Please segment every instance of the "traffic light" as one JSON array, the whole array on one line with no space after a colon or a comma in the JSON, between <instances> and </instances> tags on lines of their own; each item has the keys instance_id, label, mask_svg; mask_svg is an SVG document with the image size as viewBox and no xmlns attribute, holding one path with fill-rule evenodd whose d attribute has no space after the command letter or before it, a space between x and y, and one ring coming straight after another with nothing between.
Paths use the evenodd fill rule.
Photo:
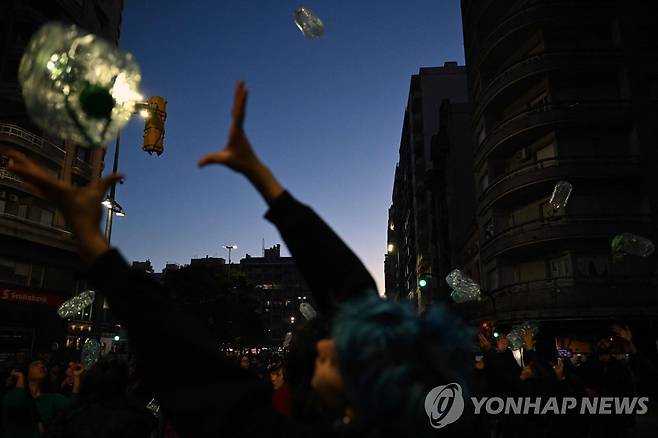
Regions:
<instances>
[{"instance_id":1,"label":"traffic light","mask_svg":"<svg viewBox=\"0 0 658 438\"><path fill-rule=\"evenodd\" d=\"M428 274L423 274L419 277L418 284L418 285L421 290L425 290L429 287L431 278L432 277Z\"/></svg>"},{"instance_id":2,"label":"traffic light","mask_svg":"<svg viewBox=\"0 0 658 438\"><path fill-rule=\"evenodd\" d=\"M164 139L167 101L163 98L159 96L153 96L148 99L149 114L146 119L144 133L143 150L151 154L155 152L158 156L162 154L164 147Z\"/></svg>"}]
</instances>

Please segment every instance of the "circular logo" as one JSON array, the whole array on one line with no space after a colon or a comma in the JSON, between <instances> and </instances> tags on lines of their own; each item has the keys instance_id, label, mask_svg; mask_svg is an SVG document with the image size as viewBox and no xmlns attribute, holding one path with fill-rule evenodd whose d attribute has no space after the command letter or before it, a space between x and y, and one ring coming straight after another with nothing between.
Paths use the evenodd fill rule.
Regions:
<instances>
[{"instance_id":1,"label":"circular logo","mask_svg":"<svg viewBox=\"0 0 658 438\"><path fill-rule=\"evenodd\" d=\"M451 383L446 385L438 386L431 390L426 397L425 402L425 410L429 418L431 426L436 429L442 428L458 420L464 412L464 400L462 394L462 390L460 385L456 383Z\"/></svg>"}]
</instances>

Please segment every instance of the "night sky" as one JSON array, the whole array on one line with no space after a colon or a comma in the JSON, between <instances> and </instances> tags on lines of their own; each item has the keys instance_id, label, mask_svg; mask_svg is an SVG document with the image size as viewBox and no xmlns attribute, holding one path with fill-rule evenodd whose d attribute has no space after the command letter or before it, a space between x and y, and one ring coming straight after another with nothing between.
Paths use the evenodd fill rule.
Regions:
<instances>
[{"instance_id":1,"label":"night sky","mask_svg":"<svg viewBox=\"0 0 658 438\"><path fill-rule=\"evenodd\" d=\"M168 262L187 264L192 257L228 256L221 245L232 242L240 247L231 256L236 262L247 253L260 257L262 237L267 247L282 242L275 228L262 218L267 206L244 178L221 166L199 170L196 163L203 154L224 146L236 80L244 78L250 91L246 129L255 150L294 196L313 207L362 258L383 291L383 261L386 248L386 225L410 75L418 72L419 67L442 65L446 61L464 62L459 0L387 0L383 1L311 0L305 3L279 0L239 1L125 1L120 47L134 53L142 69L142 91L145 96L162 95L169 101L164 153L160 158L141 151L143 122L136 117L123 132L120 169L127 177L126 184L117 186L117 199L128 215L114 220L113 241L129 260L151 260L157 272ZM306 40L293 22L293 10L307 5L323 19L327 31L319 40ZM113 147L105 158L110 170Z\"/></svg>"}]
</instances>

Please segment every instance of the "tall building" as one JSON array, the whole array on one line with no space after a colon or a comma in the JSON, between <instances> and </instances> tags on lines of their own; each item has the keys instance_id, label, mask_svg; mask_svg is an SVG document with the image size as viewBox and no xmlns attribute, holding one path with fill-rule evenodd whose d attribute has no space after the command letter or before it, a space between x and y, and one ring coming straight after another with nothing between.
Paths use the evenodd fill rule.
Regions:
<instances>
[{"instance_id":1,"label":"tall building","mask_svg":"<svg viewBox=\"0 0 658 438\"><path fill-rule=\"evenodd\" d=\"M446 301L452 291L444 279L454 269L458 269L477 282L480 283L479 234L476 218L476 207L475 184L472 171L473 154L472 131L471 127L472 109L470 103L454 103L445 98L439 105L439 127L437 133L432 137L431 148L432 169L428 174L428 186L431 202L432 231L430 241L435 255L431 281L435 293L432 299Z\"/></svg>"},{"instance_id":2,"label":"tall building","mask_svg":"<svg viewBox=\"0 0 658 438\"><path fill-rule=\"evenodd\" d=\"M488 301L461 306L475 319L493 318L503 322L530 318L567 319L658 316L658 274L656 254L646 258L631 255L616 263L611 257L611 242L614 236L627 231L658 242L658 31L648 2L593 1L563 2L544 0L461 0L470 99L473 105L474 157L482 282ZM548 204L555 184L563 179L574 186L567 207L556 210Z\"/></svg>"},{"instance_id":3,"label":"tall building","mask_svg":"<svg viewBox=\"0 0 658 438\"><path fill-rule=\"evenodd\" d=\"M79 274L81 267L70 232L66 228L62 214L47 202L24 187L16 176L7 171L6 149L15 149L21 151L60 179L78 185L85 185L99 177L103 166L103 152L90 150L46 135L30 121L25 109L17 78L18 67L26 45L33 33L45 23L54 20L66 23L73 23L86 30L100 35L118 45L123 4L122 0L93 1L89 0L5 0L2 5L0 41L0 322L0 353L61 348L67 332L65 323L59 319L55 311L57 305L85 286ZM73 322L77 329L69 330L69 337L65 343L71 346L79 345L83 335L77 333L80 325ZM89 309L78 316L83 321L89 321L92 315Z\"/></svg>"},{"instance_id":4,"label":"tall building","mask_svg":"<svg viewBox=\"0 0 658 438\"><path fill-rule=\"evenodd\" d=\"M432 138L440 130L440 104L445 98L456 104L468 102L466 69L454 62L446 62L443 67L421 68L418 74L412 75L406 111L404 115L398 162L395 173L392 204L389 210L388 235L388 252L385 263L386 294L392 299L413 299L421 311L431 302L432 296L438 293L436 281L431 281L426 289L419 288L418 280L421 275L436 275L435 268L439 256L437 247L432 241L435 234L433 200L429 188L431 184L432 156Z\"/></svg>"},{"instance_id":5,"label":"tall building","mask_svg":"<svg viewBox=\"0 0 658 438\"><path fill-rule=\"evenodd\" d=\"M270 248L266 248L262 257L253 257L248 254L236 265L231 268L238 270L245 276L248 282L256 287L264 324L268 339L271 343L280 345L287 332L291 332L302 316L299 311L300 303L305 302L312 303L311 294L295 264L293 257L281 257L280 252L281 245L277 244Z\"/></svg>"}]
</instances>

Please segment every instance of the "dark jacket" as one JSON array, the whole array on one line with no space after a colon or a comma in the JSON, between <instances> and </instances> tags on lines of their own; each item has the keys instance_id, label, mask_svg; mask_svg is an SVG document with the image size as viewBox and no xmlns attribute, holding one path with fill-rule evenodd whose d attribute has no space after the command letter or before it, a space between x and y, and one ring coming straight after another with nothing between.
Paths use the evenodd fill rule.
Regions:
<instances>
[{"instance_id":1,"label":"dark jacket","mask_svg":"<svg viewBox=\"0 0 658 438\"><path fill-rule=\"evenodd\" d=\"M95 289L107 299L114 315L128 330L132 346L145 380L154 391L164 410L182 437L249 436L291 437L302 436L322 436L334 432L326 429L310 431L275 413L272 408L272 392L270 386L221 356L218 347L198 320L187 314L166 298L161 285L145 274L132 270L116 250L110 250L96 260L89 270L88 279ZM310 288L319 311L330 313L335 311L337 304L357 294L376 291L375 282L358 258L324 222L308 207L299 203L286 192L273 203L266 218L276 225Z\"/></svg>"}]
</instances>

